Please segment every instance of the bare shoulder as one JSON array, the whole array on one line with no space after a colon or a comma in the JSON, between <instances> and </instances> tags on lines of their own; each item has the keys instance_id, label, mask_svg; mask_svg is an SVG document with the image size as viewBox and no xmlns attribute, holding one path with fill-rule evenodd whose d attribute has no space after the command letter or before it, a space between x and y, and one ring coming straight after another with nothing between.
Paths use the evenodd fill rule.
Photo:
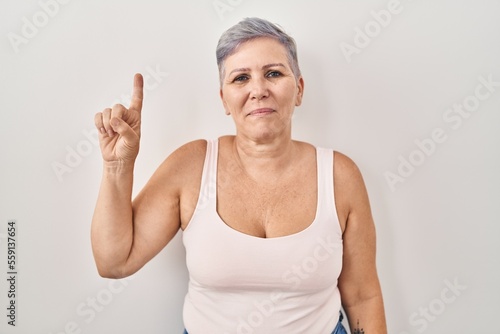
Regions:
<instances>
[{"instance_id":1,"label":"bare shoulder","mask_svg":"<svg viewBox=\"0 0 500 334\"><path fill-rule=\"evenodd\" d=\"M359 186L359 182L363 182L362 176L360 170L356 164L351 158L344 154L338 151L334 151L334 175L336 183L345 187L350 186Z\"/></svg>"},{"instance_id":2,"label":"bare shoulder","mask_svg":"<svg viewBox=\"0 0 500 334\"><path fill-rule=\"evenodd\" d=\"M203 166L206 148L206 140L196 140L185 144L173 151L160 165L145 186L144 191L148 194L156 194L161 197L173 197L178 198L184 189L192 183L197 181L196 176L200 173L200 179Z\"/></svg>"},{"instance_id":3,"label":"bare shoulder","mask_svg":"<svg viewBox=\"0 0 500 334\"><path fill-rule=\"evenodd\" d=\"M172 160L172 163L179 164L179 166L183 166L188 165L199 163L200 161L203 162L206 154L207 141L202 139L198 139L187 143L181 146L174 151L167 159Z\"/></svg>"},{"instance_id":4,"label":"bare shoulder","mask_svg":"<svg viewBox=\"0 0 500 334\"><path fill-rule=\"evenodd\" d=\"M206 140L198 139L187 143L181 146L171 153L160 166L158 170L160 175L168 175L170 179L179 185L186 184L186 181L191 180L197 176L201 176L206 153L207 142ZM171 178L175 176L175 180Z\"/></svg>"},{"instance_id":5,"label":"bare shoulder","mask_svg":"<svg viewBox=\"0 0 500 334\"><path fill-rule=\"evenodd\" d=\"M344 228L348 218L353 212L361 207L366 207L368 200L367 193L361 171L353 160L344 154L336 151L334 153L334 185L335 199L338 215Z\"/></svg>"},{"instance_id":6,"label":"bare shoulder","mask_svg":"<svg viewBox=\"0 0 500 334\"><path fill-rule=\"evenodd\" d=\"M201 181L204 161L207 143L205 140L196 140L183 145L170 154L157 169L142 190L134 200L134 205L136 212L140 212L150 220L157 222L163 222L165 226L170 226L174 232L180 227L185 227L187 222L195 207Z\"/></svg>"}]
</instances>

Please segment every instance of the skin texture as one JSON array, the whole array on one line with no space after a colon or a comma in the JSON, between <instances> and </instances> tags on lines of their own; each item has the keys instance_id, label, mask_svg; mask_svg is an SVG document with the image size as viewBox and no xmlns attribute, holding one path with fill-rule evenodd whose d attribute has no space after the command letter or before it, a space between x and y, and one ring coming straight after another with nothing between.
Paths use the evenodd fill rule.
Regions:
<instances>
[{"instance_id":1,"label":"skin texture","mask_svg":"<svg viewBox=\"0 0 500 334\"><path fill-rule=\"evenodd\" d=\"M226 113L234 119L236 136L223 136L219 140L217 199L217 211L225 223L238 231L258 237L269 238L293 234L306 228L314 219L317 200L316 165L315 149L311 144L291 140L291 123L294 109L301 104L304 91L304 79L293 75L283 46L272 38L257 38L241 45L225 62L225 73L220 92L220 96ZM133 274L163 249L179 230L187 227L195 209L198 197L206 148L204 139L190 142L177 149L162 163L136 198L132 202L133 168L139 149L143 77L137 73L134 79L134 88L132 102L128 109L119 104L95 115L95 123L100 132L99 137L104 166L101 186L93 218L91 236L94 255L99 273L104 277L119 278ZM383 302L375 264L375 230L367 193L360 171L351 159L335 151L334 181L335 203L344 239L344 259L342 272L338 282L343 304L353 333L386 333Z\"/></svg>"}]
</instances>

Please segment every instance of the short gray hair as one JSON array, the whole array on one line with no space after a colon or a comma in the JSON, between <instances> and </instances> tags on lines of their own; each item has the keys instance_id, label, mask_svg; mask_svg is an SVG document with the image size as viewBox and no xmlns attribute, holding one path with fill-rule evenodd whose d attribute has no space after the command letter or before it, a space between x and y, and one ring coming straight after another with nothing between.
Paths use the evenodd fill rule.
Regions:
<instances>
[{"instance_id":1,"label":"short gray hair","mask_svg":"<svg viewBox=\"0 0 500 334\"><path fill-rule=\"evenodd\" d=\"M217 66L218 64L221 87L225 70L224 65L226 58L235 53L240 45L250 40L262 37L268 37L273 38L283 45L287 52L287 57L293 73L297 80L301 74L299 67L296 43L293 38L287 34L278 26L266 20L258 18L246 18L230 28L221 35L216 50Z\"/></svg>"}]
</instances>

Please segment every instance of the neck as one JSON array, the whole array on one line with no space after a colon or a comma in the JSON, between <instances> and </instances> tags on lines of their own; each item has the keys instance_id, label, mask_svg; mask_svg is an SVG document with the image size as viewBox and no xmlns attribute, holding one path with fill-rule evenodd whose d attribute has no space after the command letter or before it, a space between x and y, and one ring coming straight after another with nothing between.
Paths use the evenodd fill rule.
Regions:
<instances>
[{"instance_id":1,"label":"neck","mask_svg":"<svg viewBox=\"0 0 500 334\"><path fill-rule=\"evenodd\" d=\"M242 136L235 136L233 143L233 151L235 158L246 173L255 180L264 179L268 177L274 179L288 170L295 155L295 146L290 136L285 136L266 141L260 140L256 141Z\"/></svg>"}]
</instances>

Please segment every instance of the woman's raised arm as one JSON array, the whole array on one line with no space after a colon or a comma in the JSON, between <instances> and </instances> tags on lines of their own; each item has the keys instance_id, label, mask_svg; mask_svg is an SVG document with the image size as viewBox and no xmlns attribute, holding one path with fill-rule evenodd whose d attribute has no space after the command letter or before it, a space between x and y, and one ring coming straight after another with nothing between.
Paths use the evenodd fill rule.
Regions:
<instances>
[{"instance_id":1,"label":"woman's raised arm","mask_svg":"<svg viewBox=\"0 0 500 334\"><path fill-rule=\"evenodd\" d=\"M141 124L141 115L143 99L143 77L137 73L134 78L134 85L131 103L128 109L121 105L115 105L95 115L95 124L99 132L100 147L103 159L103 174L99 193L92 221L91 236L93 253L99 274L104 277L117 278L129 276L138 270L164 247L178 231L180 225L179 216L179 189L176 183L162 182L166 179L175 179L171 174L172 168L168 168L168 158L153 176L133 204L131 199L133 186L134 164L139 151Z\"/></svg>"}]
</instances>

